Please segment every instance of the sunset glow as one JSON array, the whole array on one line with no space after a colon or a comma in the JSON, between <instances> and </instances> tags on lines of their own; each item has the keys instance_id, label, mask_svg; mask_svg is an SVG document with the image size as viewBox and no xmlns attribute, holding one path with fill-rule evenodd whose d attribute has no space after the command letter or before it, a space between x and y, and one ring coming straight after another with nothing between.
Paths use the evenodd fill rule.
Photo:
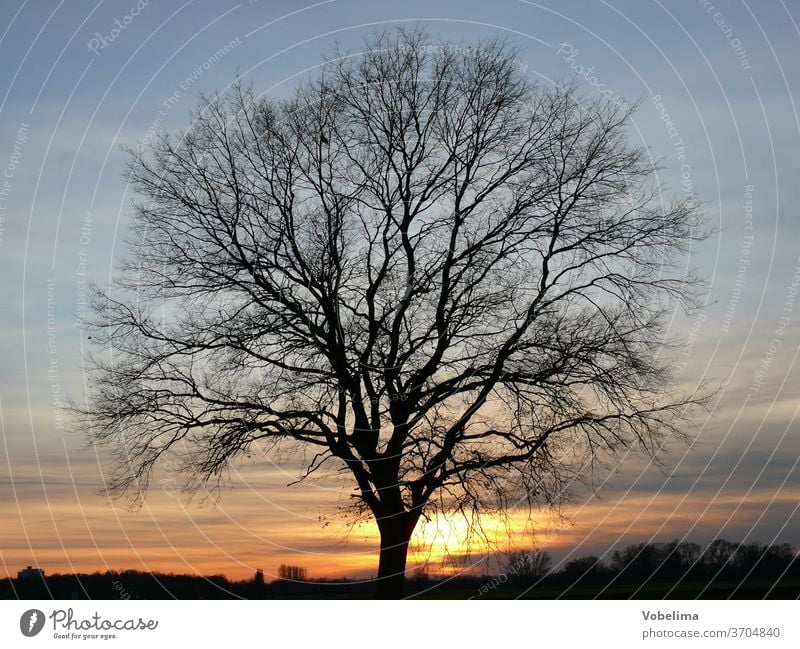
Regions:
<instances>
[{"instance_id":1,"label":"sunset glow","mask_svg":"<svg viewBox=\"0 0 800 649\"><path fill-rule=\"evenodd\" d=\"M728 3L711 13L703 2L440 2L238 2L148 3L118 29L119 3L7 3L3 5L0 200L0 578L32 565L50 574L134 569L251 580L260 568L271 582L282 564L307 568L311 578L373 578L382 546L374 517L393 507L408 553L408 573L489 575L515 550L546 549L556 567L587 554L608 561L616 550L636 543L681 540L706 546L714 540L800 546L800 219L797 205L800 140L797 3ZM424 120L435 102L444 117L377 135L393 143L382 160L373 122L397 98L407 59L384 84L354 64L387 48L366 46L377 30L416 27L430 36L392 51L419 54L419 70L446 51L464 61L431 66L447 89L409 110L399 99L397 114ZM263 157L199 155L190 146L221 142L222 124ZM449 511L447 500L486 494L511 505L507 515ZM492 43L508 42L494 58L499 81L490 85L468 65ZM200 477L194 491L182 491L187 475L168 462L185 456ZM495 89L497 99L457 95L464 80ZM190 149L193 166L155 146L173 139ZM469 136L461 128L496 111L505 117ZM140 148L172 163L152 170L132 153ZM121 305L95 330L86 321L119 299ZM214 113L216 94L231 98L231 116ZM127 479L129 491L114 501L103 490ZM405 174L395 167L421 152L428 156ZM228 180L204 195L209 172ZM467 165L472 140L486 150ZM553 506L526 510L526 496ZM612 161L587 174L601 152ZM105 374L90 371L93 359L108 363ZM92 304L92 284L110 299ZM150 249L149 268L135 253ZM588 175L598 185L584 195ZM138 486L147 496L133 507ZM294 169L304 155L306 176ZM423 511L408 547L409 529ZM213 285L197 290L197 276Z\"/></svg>"}]
</instances>

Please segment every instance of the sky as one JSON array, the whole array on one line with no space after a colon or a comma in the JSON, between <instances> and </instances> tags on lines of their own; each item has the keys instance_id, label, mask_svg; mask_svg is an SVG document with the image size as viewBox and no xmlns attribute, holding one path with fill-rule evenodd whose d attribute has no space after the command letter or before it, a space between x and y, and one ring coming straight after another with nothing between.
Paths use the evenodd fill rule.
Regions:
<instances>
[{"instance_id":1,"label":"sky","mask_svg":"<svg viewBox=\"0 0 800 649\"><path fill-rule=\"evenodd\" d=\"M470 42L500 34L520 46L521 70L531 78L548 84L575 77L583 92L641 101L630 130L632 141L648 146L667 195L692 195L702 201L716 232L687 259L708 277L707 305L695 316L675 312L669 328L687 341L676 354L679 388L691 388L706 378L721 386L708 411L696 419L691 444L672 444L661 468L632 455L602 479L597 491L580 489L559 517L545 512L487 524L498 545L525 547L533 539L559 560L590 553L606 557L614 548L641 541L726 539L800 545L800 448L797 362L800 342L799 93L800 2L709 0L423 1L230 2L212 1L37 1L0 4L0 319L0 576L37 564L49 573L131 568L248 577L258 568L273 576L281 562L307 566L312 576L370 575L375 571L377 539L371 525L352 525L340 515L341 485L327 482L286 487L298 477L298 467L267 460L233 467L230 488L218 499L190 499L177 491L167 469L158 477L143 507L134 511L99 495L110 462L71 427L64 400L84 395L83 359L92 346L75 322L86 311L86 282L106 284L122 254L133 194L124 177L124 145L135 145L154 131L184 128L199 93L222 91L239 75L262 93L286 97L303 78L314 73L335 42L357 52L371 30L419 22L435 37ZM463 525L457 521L435 521L425 526L415 560L431 559L433 570L463 545Z\"/></svg>"}]
</instances>

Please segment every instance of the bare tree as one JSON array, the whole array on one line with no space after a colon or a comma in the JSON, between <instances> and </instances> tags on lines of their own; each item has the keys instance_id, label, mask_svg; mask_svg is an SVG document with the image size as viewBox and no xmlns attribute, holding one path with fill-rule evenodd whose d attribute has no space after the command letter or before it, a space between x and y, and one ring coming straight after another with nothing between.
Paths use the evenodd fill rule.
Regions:
<instances>
[{"instance_id":1,"label":"bare tree","mask_svg":"<svg viewBox=\"0 0 800 649\"><path fill-rule=\"evenodd\" d=\"M283 580L300 581L307 581L308 577L308 573L307 568L293 565L281 564L278 569L278 577Z\"/></svg>"},{"instance_id":2,"label":"bare tree","mask_svg":"<svg viewBox=\"0 0 800 649\"><path fill-rule=\"evenodd\" d=\"M504 573L513 581L517 581L526 584L542 578L549 573L552 567L552 556L545 550L537 548L528 551L522 550L511 551L506 553L505 558Z\"/></svg>"},{"instance_id":3,"label":"bare tree","mask_svg":"<svg viewBox=\"0 0 800 649\"><path fill-rule=\"evenodd\" d=\"M570 484L634 446L654 457L669 436L682 434L682 421L698 397L672 395L665 320L675 300L691 306L697 284L679 265L692 241L702 236L700 211L691 199L664 201L645 149L628 144L627 127L633 108L580 96L575 86L535 83L521 74L514 48L499 39L468 46L434 43L419 29L376 34L356 56L339 53L287 100L266 99L240 83L221 96L202 98L185 133L159 135L147 148L130 151L130 179L143 200L135 206L132 248L113 289L94 295L93 337L112 354L94 359L86 414L93 442L113 447L120 462L109 489L141 496L156 463L168 453L180 459L190 489L216 479L234 457L300 446L316 452L303 471L308 476L330 459L352 477L355 503L375 518L381 536L377 596L401 596L409 540L420 517L445 508L478 511L556 502Z\"/></svg>"}]
</instances>

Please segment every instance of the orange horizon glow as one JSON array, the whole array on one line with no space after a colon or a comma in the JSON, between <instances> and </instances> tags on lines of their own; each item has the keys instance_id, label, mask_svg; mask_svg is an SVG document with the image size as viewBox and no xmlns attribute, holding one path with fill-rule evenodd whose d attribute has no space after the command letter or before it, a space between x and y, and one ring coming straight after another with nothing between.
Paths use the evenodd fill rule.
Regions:
<instances>
[{"instance_id":1,"label":"orange horizon glow","mask_svg":"<svg viewBox=\"0 0 800 649\"><path fill-rule=\"evenodd\" d=\"M280 465L264 460L232 469L230 486L217 501L190 500L156 475L141 510L129 511L123 502L113 503L98 494L108 467L107 459L78 447L78 442L66 437L62 449L28 446L8 447L7 456L21 459L7 465L7 474L1 479L6 495L0 502L0 573L12 577L29 564L54 574L134 570L197 575L224 575L232 580L251 579L259 568L268 580L276 578L279 564L305 566L311 578L369 578L377 572L379 542L376 526L370 521L351 526L340 508L348 503L346 484L334 479L312 479L296 487L286 487L298 477L297 465ZM677 538L703 543L719 537L734 541L788 542L797 547L796 528L786 524L795 517L800 499L800 487L787 482L778 489L768 485L748 488L750 481L718 491L703 480L692 486L691 477L670 488L663 475L634 461L625 467L635 477L641 468L644 482L625 491L611 483L600 492L601 499L587 494L563 509L563 519L550 512L515 511L508 520L484 515L480 531L472 531L460 515L421 520L410 547L408 572L425 563L431 573L450 574L463 570L487 571L487 553L538 547L549 551L557 562L589 554L604 555L622 546L645 541L667 541ZM684 468L686 477L703 472L703 465ZM773 439L763 435L758 442L774 448Z\"/></svg>"},{"instance_id":2,"label":"orange horizon glow","mask_svg":"<svg viewBox=\"0 0 800 649\"><path fill-rule=\"evenodd\" d=\"M12 540L8 534L13 524L0 533L0 569L11 577L28 564L42 568L49 574L135 570L208 576L222 574L232 580L251 579L259 567L268 580L276 578L278 564L304 565L312 578L368 578L376 572L379 546L377 528L371 521L348 528L344 522L332 520L326 524L310 516L280 521L258 516L244 501L213 509L177 508L162 496L137 513L85 502L79 518L50 520L47 504L28 505L21 535ZM761 511L768 505L797 503L800 499L800 489L772 493L753 492L746 501L732 495L717 498L712 505L699 495L687 498L632 495L613 502L591 502L565 510L566 521L559 525L549 513L516 512L507 519L485 515L478 531L461 515L441 516L419 522L409 553L409 574L419 565L427 565L432 575L485 570L487 554L536 546L567 559L597 552L597 546L616 547L644 541L667 540L684 536L675 530L688 529L702 519L703 527L686 535L687 541L710 535L742 540L712 532L736 511L747 513ZM20 516L4 505L2 515L7 522ZM60 503L52 511L65 512ZM751 539L770 543L771 539Z\"/></svg>"}]
</instances>

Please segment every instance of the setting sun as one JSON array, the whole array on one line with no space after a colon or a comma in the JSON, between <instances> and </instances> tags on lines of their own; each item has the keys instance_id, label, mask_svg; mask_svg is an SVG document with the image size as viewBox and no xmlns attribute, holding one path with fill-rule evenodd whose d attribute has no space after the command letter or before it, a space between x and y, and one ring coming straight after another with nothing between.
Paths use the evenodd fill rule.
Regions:
<instances>
[{"instance_id":1,"label":"setting sun","mask_svg":"<svg viewBox=\"0 0 800 649\"><path fill-rule=\"evenodd\" d=\"M412 538L409 555L410 564L427 565L431 572L449 573L480 570L488 555L513 549L530 549L534 543L541 544L547 539L535 532L538 528L533 521L533 516L523 512L512 513L507 517L487 514L481 515L466 512L461 513L437 514L419 522Z\"/></svg>"}]
</instances>

